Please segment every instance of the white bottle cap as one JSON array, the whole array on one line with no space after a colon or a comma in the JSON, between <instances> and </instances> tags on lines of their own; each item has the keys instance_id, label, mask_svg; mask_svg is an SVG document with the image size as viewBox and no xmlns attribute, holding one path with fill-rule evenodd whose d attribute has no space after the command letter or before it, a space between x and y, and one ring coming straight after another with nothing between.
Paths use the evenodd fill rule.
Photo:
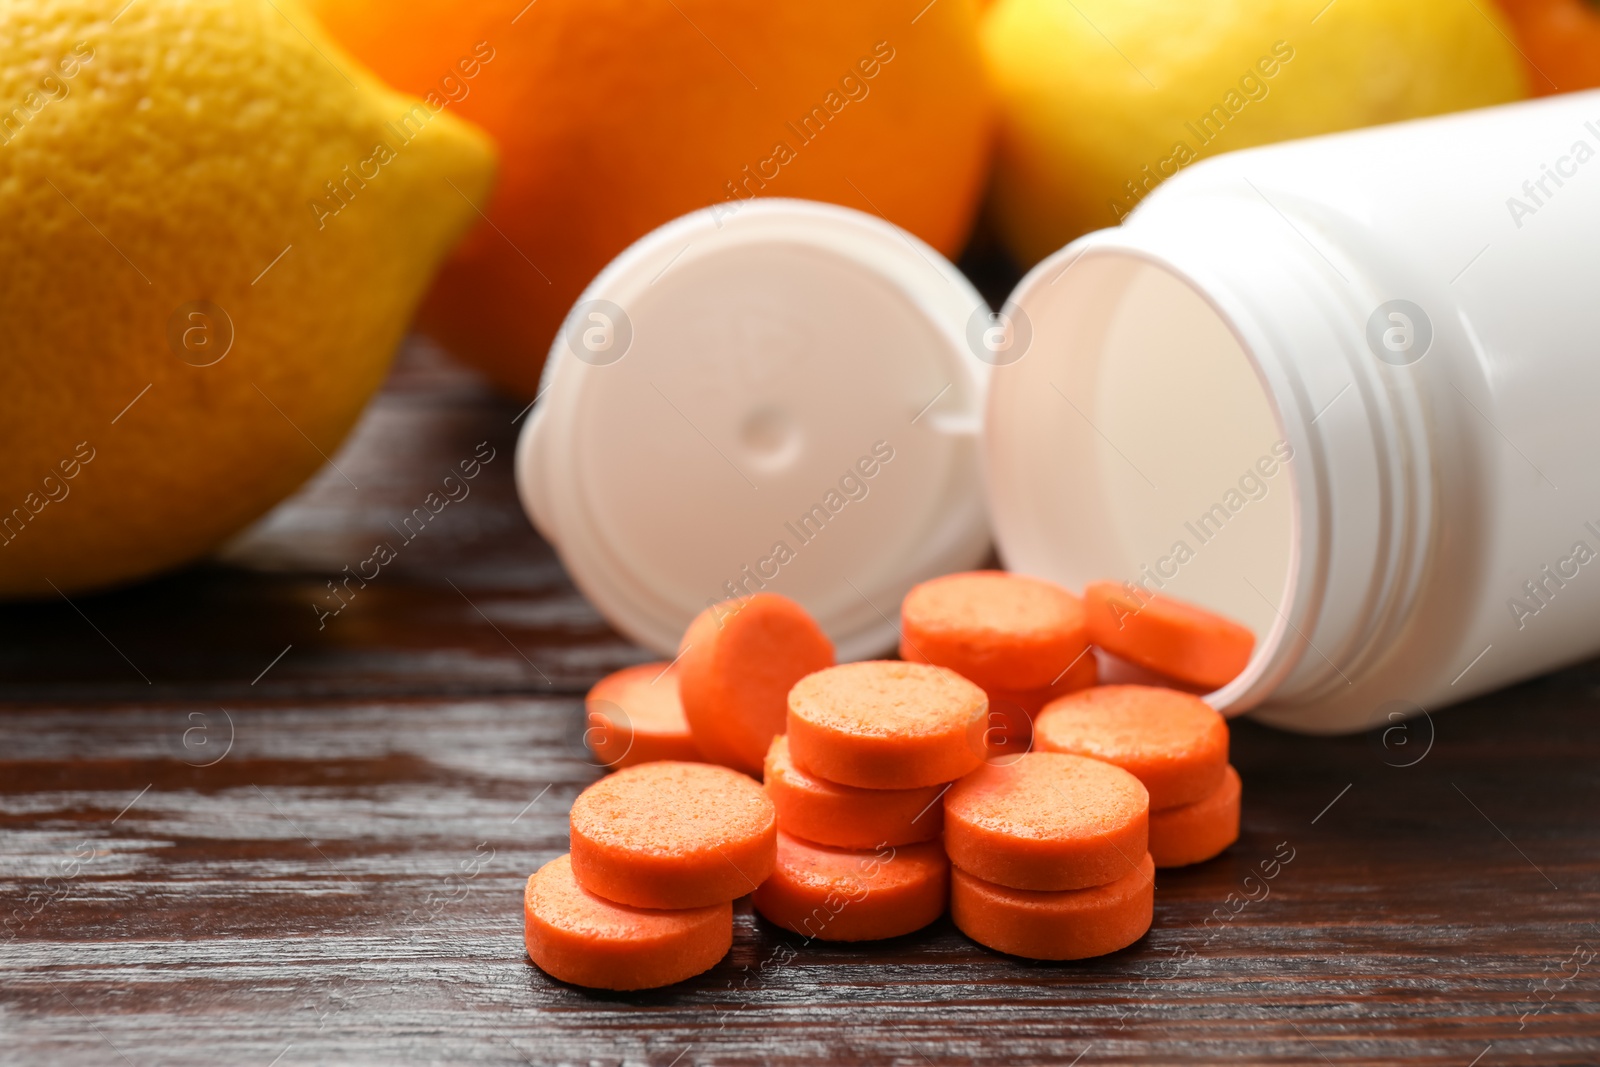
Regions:
<instances>
[{"instance_id":1,"label":"white bottle cap","mask_svg":"<svg viewBox=\"0 0 1600 1067\"><path fill-rule=\"evenodd\" d=\"M518 444L517 481L526 512L559 553L576 585L620 632L669 656L692 617L716 601L764 590L790 596L814 615L846 660L882 653L896 645L900 600L918 580L979 565L990 551L977 439L991 355L983 346L992 314L968 281L934 249L877 218L840 207L804 201L765 199L722 204L685 216L642 238L610 264L582 294L552 345L537 401Z\"/></svg>"}]
</instances>

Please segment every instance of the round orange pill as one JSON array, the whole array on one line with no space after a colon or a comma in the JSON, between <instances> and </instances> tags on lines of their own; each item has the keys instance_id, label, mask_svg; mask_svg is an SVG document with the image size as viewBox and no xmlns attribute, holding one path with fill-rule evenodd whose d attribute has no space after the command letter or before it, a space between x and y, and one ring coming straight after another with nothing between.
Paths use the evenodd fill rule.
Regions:
<instances>
[{"instance_id":1,"label":"round orange pill","mask_svg":"<svg viewBox=\"0 0 1600 1067\"><path fill-rule=\"evenodd\" d=\"M842 784L871 789L913 789L944 783L968 773L983 760L982 729L986 698L982 689L947 668L894 661L871 661L837 666L809 675L789 691L787 729L789 753L794 763L809 774Z\"/></svg>"},{"instance_id":2,"label":"round orange pill","mask_svg":"<svg viewBox=\"0 0 1600 1067\"><path fill-rule=\"evenodd\" d=\"M706 971L722 959L731 947L733 930L731 902L689 909L665 911L640 909L614 903L586 891L575 879L568 854L545 864L527 880L524 899L525 943L530 959L550 976L576 985L615 990L635 990L669 985Z\"/></svg>"},{"instance_id":3,"label":"round orange pill","mask_svg":"<svg viewBox=\"0 0 1600 1067\"><path fill-rule=\"evenodd\" d=\"M664 760L626 768L592 784L576 797L571 810L571 864L582 887L611 901L643 908L692 908L729 901L753 891L771 872L776 852L775 809L760 785L743 774L721 766Z\"/></svg>"},{"instance_id":4,"label":"round orange pill","mask_svg":"<svg viewBox=\"0 0 1600 1067\"><path fill-rule=\"evenodd\" d=\"M985 737L989 759L1018 755L1029 750L1032 744L1034 718L1052 699L1097 685L1099 674L1097 661L1091 650L1085 649L1078 660L1065 670L1054 684L1038 689L1020 691L987 689L988 709L986 716Z\"/></svg>"},{"instance_id":5,"label":"round orange pill","mask_svg":"<svg viewBox=\"0 0 1600 1067\"><path fill-rule=\"evenodd\" d=\"M1220 854L1239 838L1241 811L1241 779L1231 765L1226 767L1223 781L1212 794L1197 802L1150 813L1149 846L1156 865L1165 868L1178 867L1203 862Z\"/></svg>"},{"instance_id":6,"label":"round orange pill","mask_svg":"<svg viewBox=\"0 0 1600 1067\"><path fill-rule=\"evenodd\" d=\"M953 864L982 880L1017 889L1060 891L1110 883L1126 875L1148 851L1148 793L1136 777L1111 764L1075 755L1030 752L1012 761L991 762L954 784L945 796L945 847Z\"/></svg>"},{"instance_id":7,"label":"round orange pill","mask_svg":"<svg viewBox=\"0 0 1600 1067\"><path fill-rule=\"evenodd\" d=\"M830 941L861 941L897 937L927 925L943 915L948 899L950 865L937 842L859 850L840 849L806 842L780 831L777 864L771 877L756 891L752 901L757 911L769 921L811 939Z\"/></svg>"},{"instance_id":8,"label":"round orange pill","mask_svg":"<svg viewBox=\"0 0 1600 1067\"><path fill-rule=\"evenodd\" d=\"M707 760L757 774L773 737L784 732L788 691L803 677L835 663L833 645L812 618L796 602L775 594L762 593L712 606L693 619L681 642L677 669L682 706L695 742Z\"/></svg>"},{"instance_id":9,"label":"round orange pill","mask_svg":"<svg viewBox=\"0 0 1600 1067\"><path fill-rule=\"evenodd\" d=\"M583 739L601 765L620 768L658 760L698 761L701 755L690 733L679 697L677 675L666 662L632 666L608 675L589 690L585 702L587 727Z\"/></svg>"},{"instance_id":10,"label":"round orange pill","mask_svg":"<svg viewBox=\"0 0 1600 1067\"><path fill-rule=\"evenodd\" d=\"M1030 717L1035 716L1052 700L1097 685L1099 681L1099 668L1097 659L1091 650L1085 649L1078 658L1063 670L1051 684L1033 689L1021 690L986 688L992 704L1006 700L1025 710Z\"/></svg>"},{"instance_id":11,"label":"round orange pill","mask_svg":"<svg viewBox=\"0 0 1600 1067\"><path fill-rule=\"evenodd\" d=\"M1134 685L1099 686L1053 700L1039 715L1034 724L1034 746L1041 751L1069 753L1099 759L1125 769L1146 785L1152 811L1192 803L1208 797L1221 785L1228 762L1229 732L1225 719L1199 697L1171 689Z\"/></svg>"},{"instance_id":12,"label":"round orange pill","mask_svg":"<svg viewBox=\"0 0 1600 1067\"><path fill-rule=\"evenodd\" d=\"M1051 582L1000 571L978 571L948 575L916 585L902 601L901 658L947 667L985 688L1014 691L1048 687L1082 654L1089 642L1083 602Z\"/></svg>"},{"instance_id":13,"label":"round orange pill","mask_svg":"<svg viewBox=\"0 0 1600 1067\"><path fill-rule=\"evenodd\" d=\"M764 766L764 786L776 809L778 829L812 842L842 848L871 849L882 845L897 846L937 839L943 827L942 786L900 790L877 790L841 785L808 774L796 767L789 755L787 736L781 735L773 739Z\"/></svg>"},{"instance_id":14,"label":"round orange pill","mask_svg":"<svg viewBox=\"0 0 1600 1067\"><path fill-rule=\"evenodd\" d=\"M1154 865L1149 855L1142 855L1134 868L1112 883L1062 892L1042 892L1013 889L984 881L956 868L952 873L951 912L955 925L973 940L995 950L1030 959L1071 960L1103 955L1131 945L1148 931L1153 917Z\"/></svg>"},{"instance_id":15,"label":"round orange pill","mask_svg":"<svg viewBox=\"0 0 1600 1067\"><path fill-rule=\"evenodd\" d=\"M1090 639L1097 646L1125 660L1208 691L1218 689L1234 679L1247 666L1256 641L1253 633L1242 625L1194 605L1113 582L1097 582L1085 588L1085 602Z\"/></svg>"}]
</instances>

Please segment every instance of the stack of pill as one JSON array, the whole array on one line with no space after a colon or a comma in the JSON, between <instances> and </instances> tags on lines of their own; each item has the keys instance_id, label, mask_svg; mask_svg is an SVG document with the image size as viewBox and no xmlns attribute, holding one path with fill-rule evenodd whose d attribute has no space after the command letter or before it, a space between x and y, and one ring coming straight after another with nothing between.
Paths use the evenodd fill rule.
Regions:
<instances>
[{"instance_id":1,"label":"stack of pill","mask_svg":"<svg viewBox=\"0 0 1600 1067\"><path fill-rule=\"evenodd\" d=\"M774 739L767 755L765 787L774 804L780 829L778 859L772 878L757 890L753 905L769 921L812 939L860 941L900 936L929 924L944 914L949 894L949 864L940 841L941 795L949 784L982 765L981 726L986 698L982 689L947 669L921 664L877 661L831 667L803 678L788 694L787 733Z\"/></svg>"},{"instance_id":2,"label":"stack of pill","mask_svg":"<svg viewBox=\"0 0 1600 1067\"><path fill-rule=\"evenodd\" d=\"M1011 760L988 763L956 784L945 797L945 844L956 871L952 881L951 914L957 926L973 940L1000 951L1036 959L1077 959L1109 953L1133 943L1148 930L1153 916L1154 865L1147 851L1149 804L1147 791L1133 775L1102 761L1066 754L1030 752Z\"/></svg>"},{"instance_id":3,"label":"stack of pill","mask_svg":"<svg viewBox=\"0 0 1600 1067\"><path fill-rule=\"evenodd\" d=\"M739 772L709 764L663 761L635 765L590 785L576 798L570 814L571 852L550 862L529 878L524 893L525 942L530 958L550 975L575 984L618 990L648 988L680 981L709 969L726 954L732 943L732 902L766 880L776 863L777 835L774 808L759 785Z\"/></svg>"},{"instance_id":4,"label":"stack of pill","mask_svg":"<svg viewBox=\"0 0 1600 1067\"><path fill-rule=\"evenodd\" d=\"M631 990L678 981L714 966L732 944L732 900L748 892L762 917L809 940L864 941L910 934L950 911L958 928L979 943L1017 956L1064 961L1112 952L1138 941L1153 921L1154 869L1198 863L1219 854L1239 836L1240 781L1228 760L1228 726L1219 714L1185 688L1220 688L1245 668L1254 646L1251 631L1196 607L1111 582L1090 585L1083 600L1044 580L988 570L944 576L914 587L903 602L901 660L836 665L830 641L800 605L768 592L711 606L689 625L675 661L629 668L603 679L588 695L586 741L600 763L619 771L580 793L572 811L572 849L529 879L524 914L530 958L557 978L589 986ZM1100 684L1097 651L1170 681L1171 687Z\"/></svg>"},{"instance_id":5,"label":"stack of pill","mask_svg":"<svg viewBox=\"0 0 1600 1067\"><path fill-rule=\"evenodd\" d=\"M971 572L934 579L913 588L902 603L902 658L946 666L983 687L988 699L985 764L955 784L945 797L944 845L953 864L951 911L958 928L976 941L998 950L1039 959L1073 959L1104 954L1129 945L1148 930L1153 912L1153 864L1148 854L1149 800L1145 787L1127 771L1089 757L1033 753L1033 717L1044 707L1096 683L1084 603L1051 582L1000 572Z\"/></svg>"},{"instance_id":6,"label":"stack of pill","mask_svg":"<svg viewBox=\"0 0 1600 1067\"><path fill-rule=\"evenodd\" d=\"M1096 684L1092 674L1082 684L1071 684L1078 656L1094 663L1091 646L1184 685L1218 689L1245 668L1255 641L1250 630L1203 609L1111 582L1091 583L1083 600L1044 580L991 571L947 575L912 588L902 606L902 657L946 665L985 687L991 698L990 761L1031 749L1080 755L1113 764L1136 776L1149 792L1149 850L1157 867L1180 867L1215 857L1238 838L1241 780L1228 762L1229 732L1224 718L1198 697L1174 688ZM996 718L995 702L1046 675L1052 666L1058 673L1051 687L1025 691L1018 703L1027 713L1027 722Z\"/></svg>"},{"instance_id":7,"label":"stack of pill","mask_svg":"<svg viewBox=\"0 0 1600 1067\"><path fill-rule=\"evenodd\" d=\"M1068 753L1103 761L1129 772L1144 785L1150 798L1149 849L1157 867L1185 866L1214 857L1237 839L1240 819L1241 782L1228 760L1229 734L1224 718L1198 697L1171 689L1133 685L1114 685L1089 689L1059 699L1046 706L1035 723L1035 746L1043 752Z\"/></svg>"},{"instance_id":8,"label":"stack of pill","mask_svg":"<svg viewBox=\"0 0 1600 1067\"><path fill-rule=\"evenodd\" d=\"M780 854L776 812L762 787L753 779L775 737L783 732L789 690L802 678L835 662L832 645L803 608L781 596L759 595L714 606L695 619L685 634L676 661L633 666L603 678L586 697L586 742L599 763L617 771L580 792L570 812L571 852L546 864L528 880L524 897L525 940L530 958L551 976L583 986L621 990L648 988L681 981L713 966L732 947L733 901L768 881Z\"/></svg>"},{"instance_id":9,"label":"stack of pill","mask_svg":"<svg viewBox=\"0 0 1600 1067\"><path fill-rule=\"evenodd\" d=\"M1091 650L1085 604L1065 590L1049 582L1003 572L983 571L952 574L919 584L908 593L902 604L900 653L903 660L947 667L983 688L988 699L985 733L992 755L1015 755L1029 750L1032 718L1053 698L1097 684L1098 664Z\"/></svg>"}]
</instances>

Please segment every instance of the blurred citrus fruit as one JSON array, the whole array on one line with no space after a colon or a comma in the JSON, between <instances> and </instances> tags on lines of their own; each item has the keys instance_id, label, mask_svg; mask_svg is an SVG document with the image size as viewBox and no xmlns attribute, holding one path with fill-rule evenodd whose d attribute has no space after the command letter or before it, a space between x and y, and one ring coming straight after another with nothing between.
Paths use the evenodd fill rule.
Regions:
<instances>
[{"instance_id":1,"label":"blurred citrus fruit","mask_svg":"<svg viewBox=\"0 0 1600 1067\"><path fill-rule=\"evenodd\" d=\"M56 594L136 577L194 558L261 514L324 463L379 382L436 260L477 215L466 199L484 196L492 171L492 146L480 132L389 91L347 59L290 0L8 0L0 9L0 305L0 595Z\"/></svg>"},{"instance_id":2,"label":"blurred citrus fruit","mask_svg":"<svg viewBox=\"0 0 1600 1067\"><path fill-rule=\"evenodd\" d=\"M1529 77L1531 88L1537 96L1600 86L1600 7L1592 0L1499 0L1513 25L1521 50L1530 68Z\"/></svg>"},{"instance_id":3,"label":"blurred citrus fruit","mask_svg":"<svg viewBox=\"0 0 1600 1067\"><path fill-rule=\"evenodd\" d=\"M422 327L511 390L531 397L550 341L570 304L607 261L649 230L685 212L758 194L828 200L885 216L947 253L956 253L965 239L987 171L988 111L972 0L817 0L807 4L712 0L476 0L314 0L313 6L333 34L399 89L444 99L496 136L503 169L484 224L462 246L442 273L424 307Z\"/></svg>"},{"instance_id":4,"label":"blurred citrus fruit","mask_svg":"<svg viewBox=\"0 0 1600 1067\"><path fill-rule=\"evenodd\" d=\"M1509 101L1526 93L1521 63L1491 5L1453 0L1218 0L1201 4L1187 0L997 0L984 20L983 43L1000 110L994 205L1001 230L1015 255L1030 264L1086 231L1115 224L1164 178L1199 158L1252 145Z\"/></svg>"}]
</instances>

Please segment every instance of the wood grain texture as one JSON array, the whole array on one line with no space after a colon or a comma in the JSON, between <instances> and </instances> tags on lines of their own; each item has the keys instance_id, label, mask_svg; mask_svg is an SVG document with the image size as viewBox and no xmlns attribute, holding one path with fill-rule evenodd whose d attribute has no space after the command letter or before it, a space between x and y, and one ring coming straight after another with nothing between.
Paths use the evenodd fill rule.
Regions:
<instances>
[{"instance_id":1,"label":"wood grain texture","mask_svg":"<svg viewBox=\"0 0 1600 1067\"><path fill-rule=\"evenodd\" d=\"M1233 757L1245 781L1243 838L1220 860L1159 875L1155 926L1142 942L1110 957L1070 964L1034 964L983 951L948 925L873 946L807 944L760 921L741 903L734 952L711 972L676 988L641 994L596 994L551 981L528 962L521 943L520 886L533 868L566 849L566 808L596 773L580 744L581 692L602 673L647 656L604 626L521 516L510 481L517 406L494 398L417 345L330 470L212 564L115 594L0 609L0 947L0 1062L25 1064L582 1063L1173 1063L1600 1063L1600 664L1587 665L1435 715L1387 738L1307 739L1237 723ZM465 499L447 506L319 630L328 580L368 555L480 441L494 450Z\"/></svg>"}]
</instances>

